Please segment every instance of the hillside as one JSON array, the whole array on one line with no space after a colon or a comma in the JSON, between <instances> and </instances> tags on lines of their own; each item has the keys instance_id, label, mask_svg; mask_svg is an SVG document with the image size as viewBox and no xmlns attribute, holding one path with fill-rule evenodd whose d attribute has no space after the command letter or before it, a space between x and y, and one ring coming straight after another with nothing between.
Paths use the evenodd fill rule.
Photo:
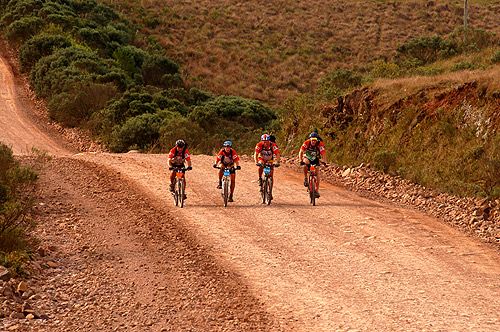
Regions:
<instances>
[{"instance_id":1,"label":"hillside","mask_svg":"<svg viewBox=\"0 0 500 332\"><path fill-rule=\"evenodd\" d=\"M203 0L193 1L153 0L137 2L121 0L104 0L138 23L145 42L152 36L176 61L182 64L183 74L187 81L199 87L219 93L245 96L276 104L297 92L311 92L321 78L334 69L363 67L378 59L389 59L395 54L397 47L411 38L435 35L446 36L461 26L463 21L463 1L453 0L423 1L353 1L341 0L259 1ZM495 0L470 1L470 26L492 32L500 36L500 0Z\"/></svg>"}]
</instances>

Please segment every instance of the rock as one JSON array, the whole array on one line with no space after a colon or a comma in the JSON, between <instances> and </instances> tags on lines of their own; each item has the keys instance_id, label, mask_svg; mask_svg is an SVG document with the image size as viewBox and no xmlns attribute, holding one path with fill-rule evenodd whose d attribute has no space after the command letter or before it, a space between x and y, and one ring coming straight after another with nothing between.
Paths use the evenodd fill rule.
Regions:
<instances>
[{"instance_id":1,"label":"rock","mask_svg":"<svg viewBox=\"0 0 500 332\"><path fill-rule=\"evenodd\" d=\"M8 269L3 266L0 265L0 280L7 281L12 277L12 275Z\"/></svg>"},{"instance_id":2,"label":"rock","mask_svg":"<svg viewBox=\"0 0 500 332\"><path fill-rule=\"evenodd\" d=\"M31 320L32 320L36 317L34 315L30 313L31 314L26 315L26 319Z\"/></svg>"},{"instance_id":3,"label":"rock","mask_svg":"<svg viewBox=\"0 0 500 332\"><path fill-rule=\"evenodd\" d=\"M14 311L13 310L9 316L10 318L15 319L23 319L25 318L24 314L19 312Z\"/></svg>"},{"instance_id":4,"label":"rock","mask_svg":"<svg viewBox=\"0 0 500 332\"><path fill-rule=\"evenodd\" d=\"M17 291L20 295L21 294L25 292L29 289L28 285L25 281L21 281L18 285L17 287Z\"/></svg>"},{"instance_id":5,"label":"rock","mask_svg":"<svg viewBox=\"0 0 500 332\"><path fill-rule=\"evenodd\" d=\"M53 261L48 261L47 264L49 267L54 268L55 268L59 267L59 264Z\"/></svg>"}]
</instances>

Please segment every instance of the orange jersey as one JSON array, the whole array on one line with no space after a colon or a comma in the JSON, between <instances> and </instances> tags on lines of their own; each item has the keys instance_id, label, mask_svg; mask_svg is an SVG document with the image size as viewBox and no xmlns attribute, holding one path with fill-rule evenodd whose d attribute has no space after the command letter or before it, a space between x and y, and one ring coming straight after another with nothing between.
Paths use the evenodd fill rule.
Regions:
<instances>
[{"instance_id":1,"label":"orange jersey","mask_svg":"<svg viewBox=\"0 0 500 332\"><path fill-rule=\"evenodd\" d=\"M174 164L183 164L185 160L188 161L190 160L190 154L187 148L179 150L178 152L177 147L175 147L171 149L169 153L168 158L171 159Z\"/></svg>"},{"instance_id":2,"label":"orange jersey","mask_svg":"<svg viewBox=\"0 0 500 332\"><path fill-rule=\"evenodd\" d=\"M278 147L276 143L270 142L270 146L267 150L264 146L265 141L261 141L256 145L255 150L256 155L261 157L261 158L265 160L269 160L273 159L274 155L279 154L280 152Z\"/></svg>"},{"instance_id":3,"label":"orange jersey","mask_svg":"<svg viewBox=\"0 0 500 332\"><path fill-rule=\"evenodd\" d=\"M315 147L311 145L311 142L308 138L303 144L300 149L303 151L308 152L312 154L315 154L319 152L322 156L326 154L325 146L323 141L318 141L318 142Z\"/></svg>"},{"instance_id":4,"label":"orange jersey","mask_svg":"<svg viewBox=\"0 0 500 332\"><path fill-rule=\"evenodd\" d=\"M219 152L217 156L217 163L221 162L226 165L229 165L239 161L240 159L235 149L231 148L227 153L224 147Z\"/></svg>"}]
</instances>

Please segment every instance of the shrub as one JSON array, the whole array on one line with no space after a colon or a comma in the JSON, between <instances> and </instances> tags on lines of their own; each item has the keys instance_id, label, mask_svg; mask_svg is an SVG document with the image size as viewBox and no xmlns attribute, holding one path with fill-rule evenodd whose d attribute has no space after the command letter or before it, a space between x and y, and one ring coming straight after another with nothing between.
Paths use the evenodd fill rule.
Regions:
<instances>
[{"instance_id":1,"label":"shrub","mask_svg":"<svg viewBox=\"0 0 500 332\"><path fill-rule=\"evenodd\" d=\"M362 81L362 76L355 72L350 70L340 69L331 72L323 78L320 82L318 91L320 95L328 99L334 99L348 90L357 87L361 85Z\"/></svg>"},{"instance_id":2,"label":"shrub","mask_svg":"<svg viewBox=\"0 0 500 332\"><path fill-rule=\"evenodd\" d=\"M132 148L144 149L151 146L154 142L158 140L160 136L159 132L161 124L161 118L156 114L143 114L129 119L121 126L116 126L112 134L112 140L110 146L111 149L116 152L124 152Z\"/></svg>"},{"instance_id":3,"label":"shrub","mask_svg":"<svg viewBox=\"0 0 500 332\"><path fill-rule=\"evenodd\" d=\"M494 34L481 29L471 28L470 27L465 30L462 26L453 32L450 36L449 39L458 46L459 52L464 52L477 51L489 47L494 46L498 46L500 40Z\"/></svg>"},{"instance_id":4,"label":"shrub","mask_svg":"<svg viewBox=\"0 0 500 332\"><path fill-rule=\"evenodd\" d=\"M257 101L234 96L220 96L210 100L203 104L194 108L190 115L190 118L201 125L202 127L207 128L213 125L213 123L217 121L217 117L237 122L248 127L263 127L276 117L273 111Z\"/></svg>"},{"instance_id":5,"label":"shrub","mask_svg":"<svg viewBox=\"0 0 500 332\"><path fill-rule=\"evenodd\" d=\"M5 145L0 143L0 251L9 251L17 249L21 246L26 230L30 227L31 223L28 213L32 205L32 197L34 190L34 184L38 176L29 168L21 166L14 158L11 149Z\"/></svg>"},{"instance_id":6,"label":"shrub","mask_svg":"<svg viewBox=\"0 0 500 332\"><path fill-rule=\"evenodd\" d=\"M35 63L43 57L52 54L55 50L71 46L70 40L66 37L61 35L45 34L40 34L33 37L23 44L19 51L20 63L23 71L29 71Z\"/></svg>"},{"instance_id":7,"label":"shrub","mask_svg":"<svg viewBox=\"0 0 500 332\"><path fill-rule=\"evenodd\" d=\"M402 75L402 71L398 64L391 62L387 62L382 60L378 60L373 63L372 66L370 73L373 78L396 78L401 76Z\"/></svg>"},{"instance_id":8,"label":"shrub","mask_svg":"<svg viewBox=\"0 0 500 332\"><path fill-rule=\"evenodd\" d=\"M25 40L36 34L40 30L43 25L43 21L38 17L28 16L29 17L24 17L10 24L6 29L6 36L9 40L13 41L18 42Z\"/></svg>"},{"instance_id":9,"label":"shrub","mask_svg":"<svg viewBox=\"0 0 500 332\"><path fill-rule=\"evenodd\" d=\"M182 85L182 80L180 80L180 76L174 76L178 74L179 68L178 64L163 56L155 55L151 55L146 58L142 67L142 74L144 81L144 85L150 85L167 88L178 86Z\"/></svg>"},{"instance_id":10,"label":"shrub","mask_svg":"<svg viewBox=\"0 0 500 332\"><path fill-rule=\"evenodd\" d=\"M432 37L421 37L412 39L401 45L397 49L399 59L414 59L418 60L420 64L426 64L458 54L458 46L455 42L446 40L437 35Z\"/></svg>"},{"instance_id":11,"label":"shrub","mask_svg":"<svg viewBox=\"0 0 500 332\"><path fill-rule=\"evenodd\" d=\"M396 165L397 157L397 153L394 151L384 150L380 150L375 153L373 158L374 160L374 166L379 169L386 173L390 170L393 169Z\"/></svg>"},{"instance_id":12,"label":"shrub","mask_svg":"<svg viewBox=\"0 0 500 332\"><path fill-rule=\"evenodd\" d=\"M491 61L495 64L500 63L500 50L497 50L492 57Z\"/></svg>"},{"instance_id":13,"label":"shrub","mask_svg":"<svg viewBox=\"0 0 500 332\"><path fill-rule=\"evenodd\" d=\"M58 94L51 98L48 104L49 112L51 117L64 125L70 127L76 127L88 120L93 113L105 107L108 102L117 94L117 89L111 84L103 84L88 82L77 83L65 92Z\"/></svg>"},{"instance_id":14,"label":"shrub","mask_svg":"<svg viewBox=\"0 0 500 332\"><path fill-rule=\"evenodd\" d=\"M128 45L126 46L120 47L113 52L113 58L117 60L118 66L131 76L139 72L143 64L144 60L147 56L146 52L140 49L133 46Z\"/></svg>"}]
</instances>

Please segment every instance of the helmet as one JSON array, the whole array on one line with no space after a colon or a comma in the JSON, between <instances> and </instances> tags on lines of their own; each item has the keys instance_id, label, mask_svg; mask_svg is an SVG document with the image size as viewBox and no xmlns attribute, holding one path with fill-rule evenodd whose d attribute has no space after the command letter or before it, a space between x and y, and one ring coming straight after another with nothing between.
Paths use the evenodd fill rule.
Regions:
<instances>
[{"instance_id":1,"label":"helmet","mask_svg":"<svg viewBox=\"0 0 500 332\"><path fill-rule=\"evenodd\" d=\"M223 145L225 147L231 147L232 145L232 141L228 140L224 142Z\"/></svg>"},{"instance_id":2,"label":"helmet","mask_svg":"<svg viewBox=\"0 0 500 332\"><path fill-rule=\"evenodd\" d=\"M186 144L184 140L180 139L178 140L177 140L175 144L177 144L175 145L182 148L185 147Z\"/></svg>"},{"instance_id":3,"label":"helmet","mask_svg":"<svg viewBox=\"0 0 500 332\"><path fill-rule=\"evenodd\" d=\"M261 137L261 141L270 141L270 135L266 134L263 134Z\"/></svg>"},{"instance_id":4,"label":"helmet","mask_svg":"<svg viewBox=\"0 0 500 332\"><path fill-rule=\"evenodd\" d=\"M317 132L315 131L314 131L309 134L309 138L318 138L319 136Z\"/></svg>"}]
</instances>

